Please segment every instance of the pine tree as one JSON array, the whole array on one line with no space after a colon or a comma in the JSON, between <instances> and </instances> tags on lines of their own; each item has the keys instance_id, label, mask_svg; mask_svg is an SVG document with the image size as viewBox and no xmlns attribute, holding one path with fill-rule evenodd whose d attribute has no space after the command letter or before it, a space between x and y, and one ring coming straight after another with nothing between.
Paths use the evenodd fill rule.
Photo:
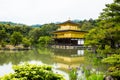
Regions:
<instances>
[{"instance_id":1,"label":"pine tree","mask_svg":"<svg viewBox=\"0 0 120 80\"><path fill-rule=\"evenodd\" d=\"M99 54L106 54L107 56L106 58L101 61L105 63L107 63L112 65L111 66L108 70L108 75L110 75L118 79L120 78L120 57L117 56L120 56L120 48L119 50L120 46L120 0L114 0L114 2L110 4L106 4L106 8L104 9L103 10L103 11L99 17L99 19L97 19L101 22L98 23L99 26L89 31L89 32L86 36L86 45L91 45L93 47L94 51L98 53ZM113 62L114 64L111 64Z\"/></svg>"}]
</instances>

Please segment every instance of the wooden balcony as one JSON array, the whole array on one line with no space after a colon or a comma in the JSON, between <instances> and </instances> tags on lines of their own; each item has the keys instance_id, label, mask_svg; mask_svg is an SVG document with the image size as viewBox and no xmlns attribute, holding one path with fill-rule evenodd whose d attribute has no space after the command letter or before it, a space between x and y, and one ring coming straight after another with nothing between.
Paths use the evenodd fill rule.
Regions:
<instances>
[{"instance_id":1,"label":"wooden balcony","mask_svg":"<svg viewBox=\"0 0 120 80\"><path fill-rule=\"evenodd\" d=\"M84 34L78 35L80 34L62 34L64 35L61 34L59 35L53 36L53 38L84 38Z\"/></svg>"}]
</instances>

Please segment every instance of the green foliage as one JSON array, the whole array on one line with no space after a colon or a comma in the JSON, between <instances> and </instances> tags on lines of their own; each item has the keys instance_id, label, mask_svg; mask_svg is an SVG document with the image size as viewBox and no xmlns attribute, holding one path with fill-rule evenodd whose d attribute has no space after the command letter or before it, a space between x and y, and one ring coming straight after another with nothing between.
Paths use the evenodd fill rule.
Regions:
<instances>
[{"instance_id":1,"label":"green foliage","mask_svg":"<svg viewBox=\"0 0 120 80\"><path fill-rule=\"evenodd\" d=\"M113 55L109 57L102 60L103 63L111 64L113 66L109 67L108 71L109 71L108 75L112 75L114 77L120 77L120 54L113 54Z\"/></svg>"},{"instance_id":2,"label":"green foliage","mask_svg":"<svg viewBox=\"0 0 120 80\"><path fill-rule=\"evenodd\" d=\"M38 42L40 37L47 36L52 36L52 32L56 30L57 29L57 25L53 23L47 24L45 24L38 28L33 28L26 25L20 24L16 24L9 22L1 22L0 25L0 44L4 43L2 42L7 42L7 44L10 44L10 41L13 45L17 45L23 43L25 48L26 47L27 47L31 45L39 43ZM41 42L46 45L48 44L48 40L46 39L43 41ZM52 39L48 38L50 39L49 41ZM23 41L22 39L23 37ZM26 38L28 39L25 39Z\"/></svg>"},{"instance_id":3,"label":"green foliage","mask_svg":"<svg viewBox=\"0 0 120 80\"><path fill-rule=\"evenodd\" d=\"M4 41L1 42L1 47L5 47L6 46L6 42Z\"/></svg>"},{"instance_id":4,"label":"green foliage","mask_svg":"<svg viewBox=\"0 0 120 80\"><path fill-rule=\"evenodd\" d=\"M19 32L14 32L11 36L11 43L15 46L21 43L23 38L23 35Z\"/></svg>"},{"instance_id":5,"label":"green foliage","mask_svg":"<svg viewBox=\"0 0 120 80\"><path fill-rule=\"evenodd\" d=\"M103 62L108 64L112 64L110 68L109 67L108 72L107 74L111 75L117 78L117 79L120 78L119 72L120 74L120 69L117 67L120 67L120 65L117 64L120 64L119 59L120 51L119 46L120 48L120 27L119 29L120 25L120 12L119 14L120 10L120 2L118 0L114 0L114 2L110 4L106 4L106 7L101 14L98 20L101 22L98 23L98 27L95 28L89 31L89 32L86 36L86 45L88 45L92 46L92 47L95 51L96 52L99 54L105 54L107 55L101 58L106 58L102 60L104 61ZM113 69L111 72L110 69ZM113 53L113 57L112 55Z\"/></svg>"},{"instance_id":6,"label":"green foliage","mask_svg":"<svg viewBox=\"0 0 120 80\"><path fill-rule=\"evenodd\" d=\"M50 49L46 49L42 48L43 49L39 48L36 48L38 49L31 50L17 51L10 51L12 52L8 51L1 51L0 54L0 65L9 64L7 63L11 62L11 64L16 65L22 62L27 62L35 60L36 61L40 61L46 64L53 64L53 58L51 54L52 53ZM1 45L0 47L1 49Z\"/></svg>"},{"instance_id":7,"label":"green foliage","mask_svg":"<svg viewBox=\"0 0 120 80\"><path fill-rule=\"evenodd\" d=\"M78 69L74 68L70 70L69 74L70 80L77 80L77 70Z\"/></svg>"},{"instance_id":8,"label":"green foliage","mask_svg":"<svg viewBox=\"0 0 120 80\"><path fill-rule=\"evenodd\" d=\"M103 80L104 78L104 76L102 72L99 72L93 71L89 69L87 69L83 67L83 69L86 80ZM84 80L83 78L82 80Z\"/></svg>"},{"instance_id":9,"label":"green foliage","mask_svg":"<svg viewBox=\"0 0 120 80\"><path fill-rule=\"evenodd\" d=\"M28 37L29 33L32 29L31 27L24 25L21 27L20 26L20 31L24 37Z\"/></svg>"},{"instance_id":10,"label":"green foliage","mask_svg":"<svg viewBox=\"0 0 120 80\"><path fill-rule=\"evenodd\" d=\"M99 44L99 39L102 39L100 38L104 36L100 36L98 33L97 35L98 31L97 33L98 29L96 28L93 29L89 31L89 33L84 37L86 38L85 43L86 46L90 45L93 46L98 46ZM101 33L102 33L102 32L101 31Z\"/></svg>"},{"instance_id":11,"label":"green foliage","mask_svg":"<svg viewBox=\"0 0 120 80\"><path fill-rule=\"evenodd\" d=\"M106 45L110 45L112 47L110 48L115 48L116 46L114 45L118 45L120 42L120 38L119 33L120 35L120 30L119 26L120 26L119 22L120 20L116 17L120 17L120 13L119 15L117 14L113 14L119 12L120 7L119 5L120 3L113 3L111 4L107 4L106 7L108 7L104 9L99 18L99 26L91 30L89 34L86 36L86 42L87 40L88 44L92 44L91 43L95 45L100 45L104 50L104 46ZM115 7L119 7L119 9L115 10L113 10L117 8ZM113 15L108 15L111 14Z\"/></svg>"},{"instance_id":12,"label":"green foliage","mask_svg":"<svg viewBox=\"0 0 120 80\"><path fill-rule=\"evenodd\" d=\"M23 38L22 41L24 47L29 47L31 44L30 40L26 38Z\"/></svg>"},{"instance_id":13,"label":"green foliage","mask_svg":"<svg viewBox=\"0 0 120 80\"><path fill-rule=\"evenodd\" d=\"M88 78L89 77L91 73L90 74L90 70L84 69L84 73L86 78Z\"/></svg>"},{"instance_id":14,"label":"green foliage","mask_svg":"<svg viewBox=\"0 0 120 80\"><path fill-rule=\"evenodd\" d=\"M120 55L118 54L113 54L113 55L109 57L102 60L104 63L108 63L113 65L117 65L120 64Z\"/></svg>"},{"instance_id":15,"label":"green foliage","mask_svg":"<svg viewBox=\"0 0 120 80\"><path fill-rule=\"evenodd\" d=\"M56 30L58 27L58 25L54 23L52 23L41 25L36 25L41 27L36 28L32 26L28 26L23 24L18 24L10 22L0 22L0 42L3 41L7 42L7 44L11 44L9 43L12 42L12 44L16 45L15 43L15 39L11 38L14 32L18 32L22 34L23 36L24 37L25 37L30 40L31 44L33 45L38 43L40 37L46 36L50 36L54 35L51 33ZM93 28L96 24L96 20L94 20L90 19L90 20L77 21L76 23L80 24L81 26L80 25L81 30L89 30ZM29 43L24 42L27 44Z\"/></svg>"},{"instance_id":16,"label":"green foliage","mask_svg":"<svg viewBox=\"0 0 120 80\"><path fill-rule=\"evenodd\" d=\"M52 39L51 37L47 36L42 36L44 37L40 37L39 40L38 40L41 45L46 46L51 43Z\"/></svg>"},{"instance_id":17,"label":"green foliage","mask_svg":"<svg viewBox=\"0 0 120 80\"><path fill-rule=\"evenodd\" d=\"M26 25L21 24L17 24L9 22L0 22L0 44L5 43L7 44L5 45L10 44L10 42L14 45L21 44L21 40L23 40L19 38L21 38L20 34L21 35L23 36L21 37L28 37L28 34L31 29L32 31L32 28ZM17 36L19 39L19 42L17 38ZM18 43L16 43L16 41L17 39ZM15 34L16 36L16 37L15 39ZM17 31L18 33L16 33ZM17 35L18 34L18 36Z\"/></svg>"},{"instance_id":18,"label":"green foliage","mask_svg":"<svg viewBox=\"0 0 120 80\"><path fill-rule=\"evenodd\" d=\"M40 29L41 29L41 35L44 36L51 36L53 31L55 31L58 27L56 24L52 23L48 24L46 24L42 25Z\"/></svg>"},{"instance_id":19,"label":"green foliage","mask_svg":"<svg viewBox=\"0 0 120 80\"><path fill-rule=\"evenodd\" d=\"M104 12L103 12L100 17L101 21L101 24L105 26L103 28L106 32L105 36L106 35L105 39L107 40L107 45L110 45L104 48L106 49L101 52L104 53L102 52L109 54L110 54L110 53L114 55L108 55L108 57L102 60L104 61L101 61L108 64L112 64L111 65L108 69L108 73L106 74L111 75L114 77L118 79L120 78L120 48L119 50L120 45L119 47L120 41L120 34L119 36L120 32L120 27L119 29L120 25L119 23L120 21L120 12L119 14L120 10L120 2L116 0L114 0L114 2L110 4L107 4L105 10L104 8Z\"/></svg>"},{"instance_id":20,"label":"green foliage","mask_svg":"<svg viewBox=\"0 0 120 80\"><path fill-rule=\"evenodd\" d=\"M120 49L114 49L109 46L110 45L105 45L105 48L101 50L100 48L98 49L97 50L98 53L105 54L107 58L108 55L108 57L113 54L119 54L120 50Z\"/></svg>"},{"instance_id":21,"label":"green foliage","mask_svg":"<svg viewBox=\"0 0 120 80\"><path fill-rule=\"evenodd\" d=\"M55 74L52 70L52 67L47 65L41 65L29 64L26 64L22 65L17 65L13 66L13 68L15 72L12 74L6 75L1 78L1 80L66 80L63 78L64 77L59 74Z\"/></svg>"},{"instance_id":22,"label":"green foliage","mask_svg":"<svg viewBox=\"0 0 120 80\"><path fill-rule=\"evenodd\" d=\"M6 30L0 30L0 43L6 40L8 36L8 34L4 31Z\"/></svg>"},{"instance_id":23,"label":"green foliage","mask_svg":"<svg viewBox=\"0 0 120 80\"><path fill-rule=\"evenodd\" d=\"M78 79L76 75L76 79L70 79L73 80L103 80L104 78L104 74L101 72L92 71L92 70L85 68L87 67L82 67L81 70L83 74L82 73L79 77L78 75ZM74 70L73 70L73 72L78 72ZM73 73L72 72L72 74L73 74Z\"/></svg>"},{"instance_id":24,"label":"green foliage","mask_svg":"<svg viewBox=\"0 0 120 80\"><path fill-rule=\"evenodd\" d=\"M41 31L40 28L36 28L32 29L29 33L29 37L31 41L32 44L38 43L38 40L41 35Z\"/></svg>"},{"instance_id":25,"label":"green foliage","mask_svg":"<svg viewBox=\"0 0 120 80\"><path fill-rule=\"evenodd\" d=\"M29 33L29 37L33 45L34 44L35 44L39 42L39 43L43 45L47 45L48 43L48 39L47 41L48 37L45 36L52 36L52 32L56 30L57 29L57 25L53 23L49 23L51 24L45 24L40 27L41 28L36 28L32 29ZM49 37L50 40L49 41L52 39L50 38Z\"/></svg>"},{"instance_id":26,"label":"green foliage","mask_svg":"<svg viewBox=\"0 0 120 80\"><path fill-rule=\"evenodd\" d=\"M87 31L93 28L94 26L90 21L86 21L82 24L81 29L82 30Z\"/></svg>"},{"instance_id":27,"label":"green foliage","mask_svg":"<svg viewBox=\"0 0 120 80\"><path fill-rule=\"evenodd\" d=\"M78 21L73 21L75 22L79 24L81 25L79 26L81 30L86 31L88 31L96 27L97 25L98 20L97 22L97 20L89 19L90 20L86 20L80 21L82 20Z\"/></svg>"},{"instance_id":28,"label":"green foliage","mask_svg":"<svg viewBox=\"0 0 120 80\"><path fill-rule=\"evenodd\" d=\"M101 74L91 74L88 78L87 80L104 80L104 76Z\"/></svg>"}]
</instances>

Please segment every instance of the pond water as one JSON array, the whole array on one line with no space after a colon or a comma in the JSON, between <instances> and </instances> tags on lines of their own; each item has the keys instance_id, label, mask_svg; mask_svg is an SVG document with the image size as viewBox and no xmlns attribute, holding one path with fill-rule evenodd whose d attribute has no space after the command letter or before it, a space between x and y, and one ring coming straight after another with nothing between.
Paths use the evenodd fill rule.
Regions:
<instances>
[{"instance_id":1,"label":"pond water","mask_svg":"<svg viewBox=\"0 0 120 80\"><path fill-rule=\"evenodd\" d=\"M69 75L68 75L70 68L75 68L79 67L84 66L89 69L94 69L104 71L103 67L99 62L99 61L93 59L93 60L90 59L91 55L88 55L90 56L84 54L85 51L80 49L54 49L42 48L38 48L40 49L36 49L25 51L0 51L0 76L2 76L9 73L13 72L12 67L12 65L20 64L24 62L27 62L39 64L46 64L51 65L53 66L55 71L58 73L63 74L66 78L66 80L69 80ZM94 54L93 56L95 57Z\"/></svg>"}]
</instances>

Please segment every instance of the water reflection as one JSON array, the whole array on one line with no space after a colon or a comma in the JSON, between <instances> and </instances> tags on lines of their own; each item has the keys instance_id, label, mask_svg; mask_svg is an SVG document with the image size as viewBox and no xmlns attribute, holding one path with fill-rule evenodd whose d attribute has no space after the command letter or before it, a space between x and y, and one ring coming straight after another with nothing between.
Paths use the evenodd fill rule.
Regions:
<instances>
[{"instance_id":1,"label":"water reflection","mask_svg":"<svg viewBox=\"0 0 120 80\"><path fill-rule=\"evenodd\" d=\"M44 54L46 53L46 49L45 51L41 51L41 48L40 50L36 50L22 51L0 51L0 76L4 76L3 75L8 73L13 72L12 67L12 65L20 64L24 62L36 63L37 61L37 64L43 63L48 64L53 64L53 60L51 59L52 57L50 53L49 55L50 51L48 51L48 54Z\"/></svg>"},{"instance_id":2,"label":"water reflection","mask_svg":"<svg viewBox=\"0 0 120 80\"><path fill-rule=\"evenodd\" d=\"M0 51L0 70L3 70L1 71L0 72L0 76L4 76L3 75L8 73L13 72L12 67L12 65L20 64L24 62L27 62L39 64L44 64L42 63L46 64L53 65L55 70L59 72L57 73L61 73L65 75L63 76L66 76L66 79L69 80L68 78L68 74L66 74L67 71L67 73L69 72L69 68L77 67L81 65L82 64L84 64L84 50L72 49L53 49L41 48L43 49L39 48L41 49L37 49L26 51Z\"/></svg>"},{"instance_id":3,"label":"water reflection","mask_svg":"<svg viewBox=\"0 0 120 80\"><path fill-rule=\"evenodd\" d=\"M4 64L0 66L0 76L2 76L9 73L13 72L12 68L12 64L10 63L6 64Z\"/></svg>"},{"instance_id":4,"label":"water reflection","mask_svg":"<svg viewBox=\"0 0 120 80\"><path fill-rule=\"evenodd\" d=\"M59 69L63 70L68 72L68 70L70 67L73 68L77 67L84 63L84 55L83 57L84 53L84 50L72 49L56 49L54 50L54 54L53 58L56 63L57 66L59 66Z\"/></svg>"},{"instance_id":5,"label":"water reflection","mask_svg":"<svg viewBox=\"0 0 120 80\"><path fill-rule=\"evenodd\" d=\"M8 64L10 61L13 65L18 64L21 62L26 62L34 60L37 61L42 61L43 63L46 62L44 63L49 64L53 63L51 59L52 58L50 54L36 53L32 50L28 50L30 51L12 51L14 52L5 51L0 53L0 65L7 64Z\"/></svg>"},{"instance_id":6,"label":"water reflection","mask_svg":"<svg viewBox=\"0 0 120 80\"><path fill-rule=\"evenodd\" d=\"M77 50L77 54L80 55L84 55L84 50Z\"/></svg>"}]
</instances>

